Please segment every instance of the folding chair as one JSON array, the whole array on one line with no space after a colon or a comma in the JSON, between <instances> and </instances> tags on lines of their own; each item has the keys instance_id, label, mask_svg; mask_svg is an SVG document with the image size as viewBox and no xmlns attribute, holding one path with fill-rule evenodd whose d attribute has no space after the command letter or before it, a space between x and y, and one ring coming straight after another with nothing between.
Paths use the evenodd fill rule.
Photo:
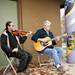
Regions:
<instances>
[{"instance_id":1,"label":"folding chair","mask_svg":"<svg viewBox=\"0 0 75 75\"><path fill-rule=\"evenodd\" d=\"M46 61L49 63L44 62L44 63L41 62L41 58L42 60L43 56L47 56L41 53L39 53L38 56L38 62L40 67L43 66L49 65L51 61L51 58L50 58Z\"/></svg>"},{"instance_id":2,"label":"folding chair","mask_svg":"<svg viewBox=\"0 0 75 75\"><path fill-rule=\"evenodd\" d=\"M15 69L12 64L12 63L14 60L15 59L10 57L9 59L8 57L3 50L2 52L9 64L8 64L3 72L4 75L5 75L6 72L9 67L11 66L12 69L15 75L17 75L17 73Z\"/></svg>"},{"instance_id":3,"label":"folding chair","mask_svg":"<svg viewBox=\"0 0 75 75\"><path fill-rule=\"evenodd\" d=\"M5 73L9 67L10 65L15 75L17 75L17 73L15 69L12 64L12 63L14 60L14 58L10 58L12 59L8 58L8 57L3 50L2 51L0 47L0 49L1 51L6 58L9 64L7 65L3 73L4 75ZM1 35L0 37L0 46L1 44ZM9 43L8 41L8 45L9 47ZM9 39L6 40L9 41Z\"/></svg>"},{"instance_id":4,"label":"folding chair","mask_svg":"<svg viewBox=\"0 0 75 75\"><path fill-rule=\"evenodd\" d=\"M10 66L10 64L8 64L3 72L3 74L5 74L7 70ZM14 60L14 58L8 59L10 58L6 58L11 64Z\"/></svg>"}]
</instances>

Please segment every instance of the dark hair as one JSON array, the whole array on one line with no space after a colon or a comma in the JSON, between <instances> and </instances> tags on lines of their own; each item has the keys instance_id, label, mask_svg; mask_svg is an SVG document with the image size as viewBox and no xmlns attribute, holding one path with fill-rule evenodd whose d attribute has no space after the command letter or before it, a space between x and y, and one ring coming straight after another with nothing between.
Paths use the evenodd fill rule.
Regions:
<instances>
[{"instance_id":1,"label":"dark hair","mask_svg":"<svg viewBox=\"0 0 75 75\"><path fill-rule=\"evenodd\" d=\"M6 21L6 30L8 30L8 25L9 27L11 22L12 24L12 21L8 21L7 23Z\"/></svg>"}]
</instances>

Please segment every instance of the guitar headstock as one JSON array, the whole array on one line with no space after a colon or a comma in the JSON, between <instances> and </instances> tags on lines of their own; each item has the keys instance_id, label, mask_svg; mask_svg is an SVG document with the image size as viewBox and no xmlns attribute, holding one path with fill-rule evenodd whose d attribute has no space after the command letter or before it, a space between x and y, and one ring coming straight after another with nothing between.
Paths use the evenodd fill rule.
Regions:
<instances>
[{"instance_id":1,"label":"guitar headstock","mask_svg":"<svg viewBox=\"0 0 75 75\"><path fill-rule=\"evenodd\" d=\"M67 36L69 35L66 33L62 35L62 37Z\"/></svg>"}]
</instances>

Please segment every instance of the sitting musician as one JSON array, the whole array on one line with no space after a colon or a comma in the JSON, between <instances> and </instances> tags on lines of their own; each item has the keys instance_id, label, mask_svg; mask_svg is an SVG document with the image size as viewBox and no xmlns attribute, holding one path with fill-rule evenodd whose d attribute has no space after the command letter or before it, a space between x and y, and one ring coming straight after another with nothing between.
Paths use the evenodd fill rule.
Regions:
<instances>
[{"instance_id":1,"label":"sitting musician","mask_svg":"<svg viewBox=\"0 0 75 75\"><path fill-rule=\"evenodd\" d=\"M27 68L32 58L32 55L24 50L25 49L22 49L20 44L24 43L27 38L27 36L31 34L31 32L30 32L25 35L17 35L19 36L12 34L14 33L12 33L15 29L14 25L12 21L8 21L6 24L6 28L2 34L1 37L1 46L2 50L6 53L8 57L12 57L20 59L19 60L19 65L17 69L17 73L21 73L25 72L25 71Z\"/></svg>"},{"instance_id":2,"label":"sitting musician","mask_svg":"<svg viewBox=\"0 0 75 75\"><path fill-rule=\"evenodd\" d=\"M59 71L62 73L66 72L64 71L62 65L61 67L61 62L62 52L63 54L62 48L56 47L55 44L56 46L56 41L54 40L52 40L52 44L48 46L42 50L40 51L41 50L37 50L43 53L43 54L47 54L50 58L51 55L54 60L54 64L53 64L57 69ZM44 38L47 37L48 37L52 39L53 37L54 39L54 36L52 32L50 30L51 22L49 20L45 20L43 23L43 28L42 28L38 30L37 31L32 37L31 39L34 40L32 41L36 43L40 41L45 42L48 40ZM59 40L61 38L57 37L56 40ZM40 45L39 48L41 48Z\"/></svg>"}]
</instances>

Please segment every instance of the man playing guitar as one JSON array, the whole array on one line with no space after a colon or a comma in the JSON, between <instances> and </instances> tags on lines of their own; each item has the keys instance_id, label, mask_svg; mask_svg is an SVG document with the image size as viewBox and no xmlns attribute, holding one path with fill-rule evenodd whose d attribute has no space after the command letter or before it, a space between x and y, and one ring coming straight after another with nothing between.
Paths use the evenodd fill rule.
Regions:
<instances>
[{"instance_id":1,"label":"man playing guitar","mask_svg":"<svg viewBox=\"0 0 75 75\"><path fill-rule=\"evenodd\" d=\"M50 43L50 45L47 44L48 39L50 38L50 39L53 39L54 38L54 36L52 32L50 32L50 27L52 23L49 20L46 20L43 22L43 28L42 29L37 30L37 32L32 36L32 38L31 38L34 41L35 45L37 48L36 48L38 52L39 51L39 52L42 52L43 54L47 54L49 57L52 56L53 59L54 59L54 66L55 66L59 72L64 73L65 71L63 70L63 67L61 66L61 57L62 57L62 53L63 53L62 48L59 48L59 47L55 47L56 44L56 40L59 41L59 37L56 38L56 40L54 39L54 40L52 40L52 42ZM39 45L39 43L38 42L40 42L40 44L42 45L42 47L41 46L36 46ZM43 45L42 43L44 43ZM42 47L44 47L43 49ZM41 43L41 42L43 42ZM39 48L39 49L38 48ZM40 49L40 50L39 50Z\"/></svg>"}]
</instances>

